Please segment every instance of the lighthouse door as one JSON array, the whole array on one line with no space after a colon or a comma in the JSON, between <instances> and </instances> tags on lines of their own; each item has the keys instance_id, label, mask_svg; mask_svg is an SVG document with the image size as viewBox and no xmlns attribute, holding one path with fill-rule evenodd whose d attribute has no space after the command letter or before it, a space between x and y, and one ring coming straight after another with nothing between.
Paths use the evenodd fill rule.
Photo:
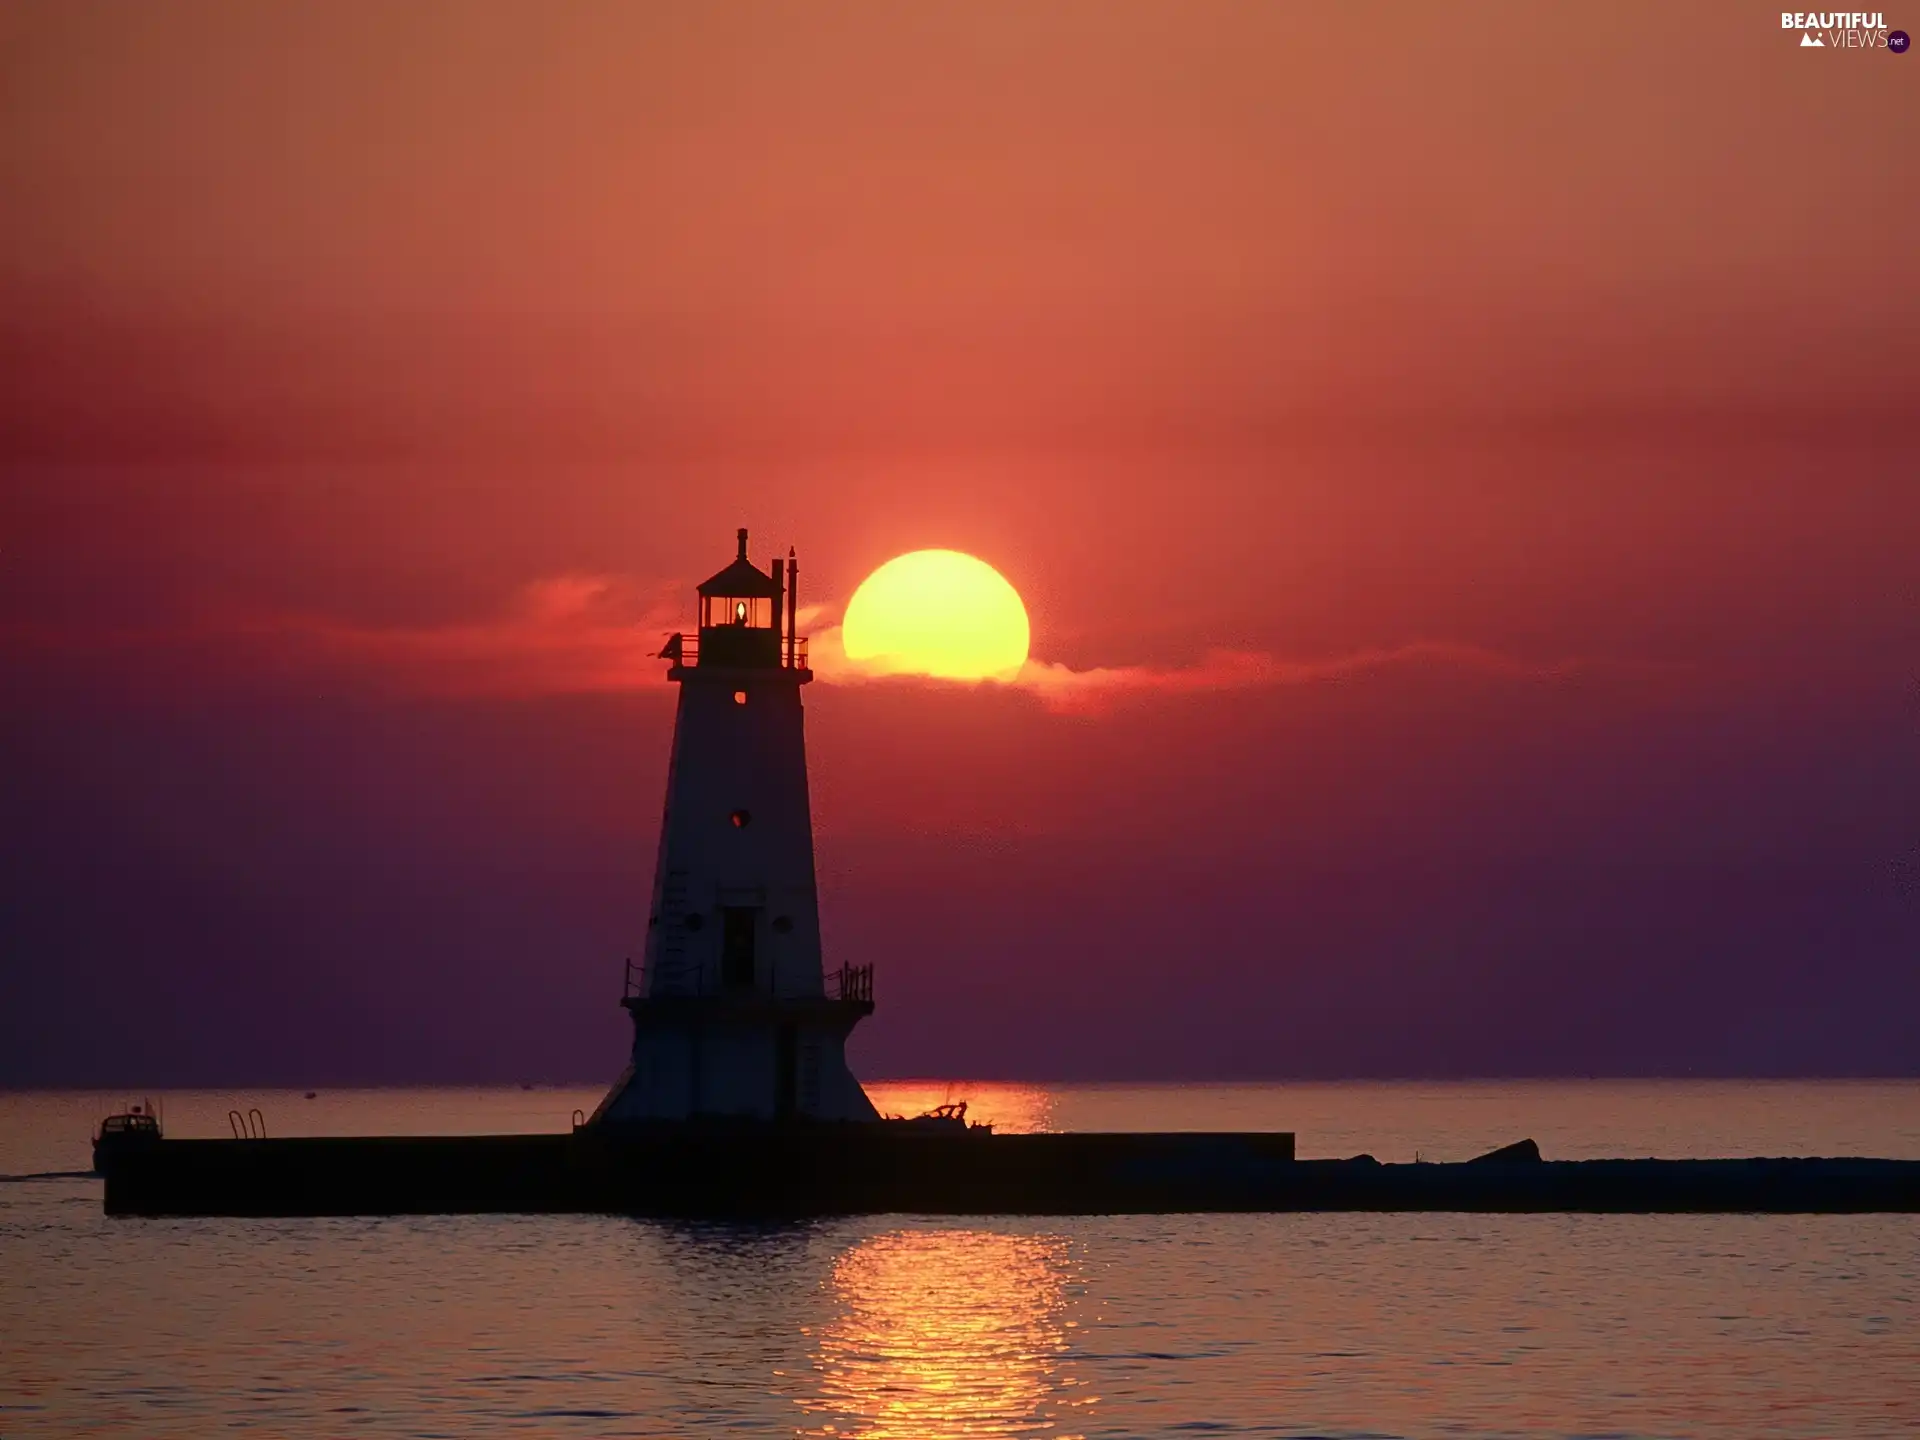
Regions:
<instances>
[{"instance_id":1,"label":"lighthouse door","mask_svg":"<svg viewBox=\"0 0 1920 1440\"><path fill-rule=\"evenodd\" d=\"M755 982L755 936L757 911L754 907L728 906L723 909L722 956L722 983L728 989L752 988Z\"/></svg>"}]
</instances>

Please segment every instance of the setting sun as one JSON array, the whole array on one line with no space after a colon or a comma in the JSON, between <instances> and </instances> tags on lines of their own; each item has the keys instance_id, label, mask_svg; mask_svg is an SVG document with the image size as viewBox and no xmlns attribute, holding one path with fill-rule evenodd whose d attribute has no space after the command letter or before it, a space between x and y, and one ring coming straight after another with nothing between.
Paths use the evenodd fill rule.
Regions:
<instances>
[{"instance_id":1,"label":"setting sun","mask_svg":"<svg viewBox=\"0 0 1920 1440\"><path fill-rule=\"evenodd\" d=\"M908 552L879 567L859 586L846 610L842 639L847 658L876 673L920 674L951 679L1013 679L1027 659L1030 640L1028 615L1017 591L991 565L964 553L938 549Z\"/></svg>"}]
</instances>

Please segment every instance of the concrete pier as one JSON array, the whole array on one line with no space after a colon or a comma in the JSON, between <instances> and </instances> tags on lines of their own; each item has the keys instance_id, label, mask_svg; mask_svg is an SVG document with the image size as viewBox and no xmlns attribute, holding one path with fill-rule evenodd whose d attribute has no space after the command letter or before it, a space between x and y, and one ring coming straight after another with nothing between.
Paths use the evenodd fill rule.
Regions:
<instances>
[{"instance_id":1,"label":"concrete pier","mask_svg":"<svg viewBox=\"0 0 1920 1440\"><path fill-rule=\"evenodd\" d=\"M342 1215L593 1212L665 1216L776 1218L863 1213L1064 1215L1068 1214L1295 1211L1441 1211L1641 1213L1771 1212L1776 1213L1920 1212L1920 1162L1853 1158L1550 1161L1497 1159L1455 1164L1381 1164L1368 1160L1296 1160L1292 1135L1281 1133L1103 1133L1000 1135L979 1131L935 1131L885 1123L776 1127L670 1126L618 1136L585 1128L570 1135L157 1141L103 1156L107 1212L122 1215Z\"/></svg>"}]
</instances>

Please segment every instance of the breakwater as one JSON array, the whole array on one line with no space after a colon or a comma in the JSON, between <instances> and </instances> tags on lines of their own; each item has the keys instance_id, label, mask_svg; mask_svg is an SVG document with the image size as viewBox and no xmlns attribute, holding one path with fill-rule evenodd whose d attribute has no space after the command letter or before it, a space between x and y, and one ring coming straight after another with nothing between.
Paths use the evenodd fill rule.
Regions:
<instances>
[{"instance_id":1,"label":"breakwater","mask_svg":"<svg viewBox=\"0 0 1920 1440\"><path fill-rule=\"evenodd\" d=\"M1920 1212L1920 1162L1861 1158L1815 1158L1542 1160L1527 1142L1468 1163L1380 1164L1368 1158L1300 1161L1286 1132L1078 1133L1007 1134L883 1124L716 1127L668 1125L616 1133L584 1128L570 1134L202 1140L158 1138L102 1151L106 1211L120 1215L364 1215L454 1213L588 1213L747 1218L869 1213L1064 1215L1068 1214L1289 1211L1683 1212Z\"/></svg>"}]
</instances>

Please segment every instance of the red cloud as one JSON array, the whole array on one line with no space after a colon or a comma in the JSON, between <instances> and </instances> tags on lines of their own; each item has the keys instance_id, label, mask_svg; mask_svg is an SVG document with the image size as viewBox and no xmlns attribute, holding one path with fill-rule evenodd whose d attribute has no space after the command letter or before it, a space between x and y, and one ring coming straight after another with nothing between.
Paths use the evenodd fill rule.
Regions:
<instances>
[{"instance_id":1,"label":"red cloud","mask_svg":"<svg viewBox=\"0 0 1920 1440\"><path fill-rule=\"evenodd\" d=\"M318 661L371 671L404 690L443 695L483 696L618 692L662 685L665 670L654 658L665 634L676 628L677 608L662 590L649 591L616 577L570 574L540 580L523 587L503 614L493 618L440 626L388 627L356 625L325 616L283 615L245 622L241 630L304 648Z\"/></svg>"},{"instance_id":2,"label":"red cloud","mask_svg":"<svg viewBox=\"0 0 1920 1440\"><path fill-rule=\"evenodd\" d=\"M201 632L272 643L281 661L348 668L406 692L457 697L522 696L640 691L664 685L665 666L656 656L666 635L684 625L678 588L604 575L566 574L526 584L497 617L432 626L377 626L300 612L212 623ZM1076 668L1032 658L1011 682L957 682L910 676L875 676L844 656L837 625L826 625L811 633L811 663L823 684L1003 684L1034 695L1047 709L1062 712L1098 712L1129 696L1222 692L1326 681L1393 666L1428 664L1515 677L1551 677L1602 667L1602 662L1572 659L1537 665L1469 643L1425 640L1313 659L1288 659L1261 652L1213 650L1191 665ZM822 607L808 606L801 613L802 623L826 617Z\"/></svg>"},{"instance_id":3,"label":"red cloud","mask_svg":"<svg viewBox=\"0 0 1920 1440\"><path fill-rule=\"evenodd\" d=\"M880 674L847 659L839 643L839 628L835 626L816 632L810 641L815 672L827 683L1001 684L1036 695L1048 709L1064 712L1091 712L1105 709L1127 695L1218 692L1311 683L1399 665L1434 664L1498 675L1548 677L1594 668L1595 662L1568 660L1538 666L1483 647L1449 641L1418 641L1314 659L1284 659L1268 653L1214 649L1192 665L1073 668L1064 664L1029 658L1017 677L1009 681L962 681Z\"/></svg>"}]
</instances>

